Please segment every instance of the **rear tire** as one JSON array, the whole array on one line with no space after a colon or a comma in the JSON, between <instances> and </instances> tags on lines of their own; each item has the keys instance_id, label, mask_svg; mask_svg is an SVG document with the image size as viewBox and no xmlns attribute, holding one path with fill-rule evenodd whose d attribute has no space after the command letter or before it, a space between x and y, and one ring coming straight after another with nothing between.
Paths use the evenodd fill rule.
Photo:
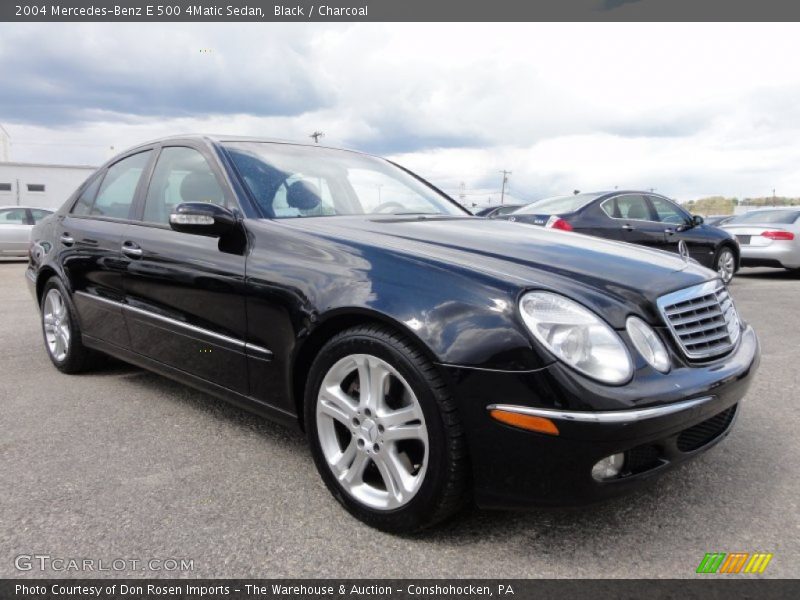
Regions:
<instances>
[{"instance_id":1,"label":"rear tire","mask_svg":"<svg viewBox=\"0 0 800 600\"><path fill-rule=\"evenodd\" d=\"M105 356L87 348L83 344L76 312L66 288L57 277L52 277L45 285L42 295L40 310L43 336L46 350L50 359L57 369L68 374L75 374L95 367L104 362Z\"/></svg>"},{"instance_id":2,"label":"rear tire","mask_svg":"<svg viewBox=\"0 0 800 600\"><path fill-rule=\"evenodd\" d=\"M335 336L321 350L311 366L305 396L305 423L314 461L323 480L335 498L354 516L369 525L392 533L409 533L435 524L455 514L467 500L468 464L465 439L454 401L436 368L408 339L381 325L366 325L349 329Z\"/></svg>"}]
</instances>

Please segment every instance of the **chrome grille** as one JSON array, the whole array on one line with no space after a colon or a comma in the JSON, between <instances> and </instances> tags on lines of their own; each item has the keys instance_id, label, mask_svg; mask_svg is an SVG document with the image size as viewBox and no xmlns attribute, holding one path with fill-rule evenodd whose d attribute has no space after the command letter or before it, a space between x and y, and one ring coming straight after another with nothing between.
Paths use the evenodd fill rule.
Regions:
<instances>
[{"instance_id":1,"label":"chrome grille","mask_svg":"<svg viewBox=\"0 0 800 600\"><path fill-rule=\"evenodd\" d=\"M682 350L689 359L707 359L725 354L731 350L738 340L741 332L740 322L732 300L725 286L720 281L712 281L666 295L658 299L658 306L665 321Z\"/></svg>"}]
</instances>

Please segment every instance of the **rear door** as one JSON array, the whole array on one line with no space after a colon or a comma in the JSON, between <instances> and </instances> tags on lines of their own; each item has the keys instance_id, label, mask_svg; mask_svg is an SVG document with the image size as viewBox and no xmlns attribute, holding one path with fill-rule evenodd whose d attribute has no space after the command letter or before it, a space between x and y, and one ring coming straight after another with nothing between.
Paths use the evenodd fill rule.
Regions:
<instances>
[{"instance_id":1,"label":"rear door","mask_svg":"<svg viewBox=\"0 0 800 600\"><path fill-rule=\"evenodd\" d=\"M245 262L243 247L227 247L219 238L176 232L169 227L169 214L181 202L210 202L236 209L236 203L214 158L201 146L164 146L160 152L138 213L138 221L125 229L121 245L132 260L125 277L126 315L133 350L167 365L232 390L245 394L250 390L247 382L245 292L244 288Z\"/></svg>"},{"instance_id":2,"label":"rear door","mask_svg":"<svg viewBox=\"0 0 800 600\"><path fill-rule=\"evenodd\" d=\"M662 250L667 250L665 230L664 225L658 221L645 195L641 194L620 194L602 202L601 207L607 218L602 236Z\"/></svg>"},{"instance_id":3,"label":"rear door","mask_svg":"<svg viewBox=\"0 0 800 600\"><path fill-rule=\"evenodd\" d=\"M123 293L123 276L129 261L121 252L122 233L130 219L136 198L154 152L149 149L126 156L108 167L87 183L70 211L60 221L56 238L58 258L68 282L84 335L127 348L130 344L122 311Z\"/></svg>"},{"instance_id":4,"label":"rear door","mask_svg":"<svg viewBox=\"0 0 800 600\"><path fill-rule=\"evenodd\" d=\"M24 207L13 207L9 208L0 209L0 256L23 256L27 255L32 224Z\"/></svg>"}]
</instances>

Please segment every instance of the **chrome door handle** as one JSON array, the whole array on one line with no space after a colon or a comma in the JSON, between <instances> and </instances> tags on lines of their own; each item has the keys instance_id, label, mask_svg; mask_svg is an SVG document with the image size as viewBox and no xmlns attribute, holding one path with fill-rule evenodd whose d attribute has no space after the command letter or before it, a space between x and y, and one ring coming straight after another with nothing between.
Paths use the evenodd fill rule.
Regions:
<instances>
[{"instance_id":1,"label":"chrome door handle","mask_svg":"<svg viewBox=\"0 0 800 600\"><path fill-rule=\"evenodd\" d=\"M132 242L124 242L120 250L125 254L133 258L140 258L143 254L143 250L136 244Z\"/></svg>"},{"instance_id":2,"label":"chrome door handle","mask_svg":"<svg viewBox=\"0 0 800 600\"><path fill-rule=\"evenodd\" d=\"M635 228L632 226L628 224L626 224L622 226L622 229L626 231L633 231Z\"/></svg>"},{"instance_id":3,"label":"chrome door handle","mask_svg":"<svg viewBox=\"0 0 800 600\"><path fill-rule=\"evenodd\" d=\"M72 246L75 242L74 238L67 233L65 233L61 235L60 240L61 243L66 246Z\"/></svg>"}]
</instances>

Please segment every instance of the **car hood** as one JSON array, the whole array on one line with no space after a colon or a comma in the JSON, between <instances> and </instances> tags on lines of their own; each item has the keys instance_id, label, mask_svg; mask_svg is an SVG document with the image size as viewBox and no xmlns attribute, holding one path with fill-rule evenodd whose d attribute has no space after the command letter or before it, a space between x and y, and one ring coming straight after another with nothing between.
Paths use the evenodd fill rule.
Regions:
<instances>
[{"instance_id":1,"label":"car hood","mask_svg":"<svg viewBox=\"0 0 800 600\"><path fill-rule=\"evenodd\" d=\"M713 279L716 274L694 262L687 262L675 254L579 234L535 227L512 222L471 217L342 217L301 218L281 221L284 225L354 245L364 245L440 263L478 273L519 289L552 289L584 301L599 311L629 313L634 306L651 321L655 318L654 301L663 294Z\"/></svg>"}]
</instances>

